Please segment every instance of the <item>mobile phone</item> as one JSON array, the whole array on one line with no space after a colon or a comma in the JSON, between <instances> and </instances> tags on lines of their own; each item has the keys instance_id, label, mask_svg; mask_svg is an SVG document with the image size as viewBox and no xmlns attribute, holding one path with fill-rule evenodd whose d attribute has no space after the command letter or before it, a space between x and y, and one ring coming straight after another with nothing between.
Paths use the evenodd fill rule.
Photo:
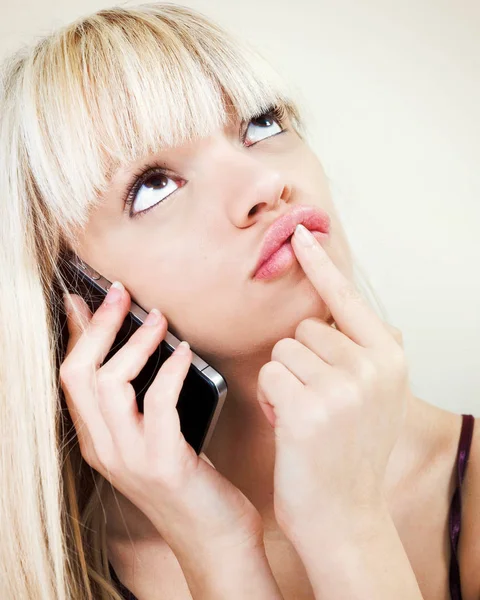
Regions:
<instances>
[{"instance_id":1,"label":"mobile phone","mask_svg":"<svg viewBox=\"0 0 480 600\"><path fill-rule=\"evenodd\" d=\"M197 354L192 350L192 360L176 405L179 416L181 430L186 440L198 454L207 447L217 422L227 394L227 383L223 376ZM73 252L67 252L60 264L60 268L64 282L69 292L80 295L88 305L92 313L98 309L112 284ZM135 390L139 412L143 413L144 397L149 387L161 366L173 352L181 341L167 329L165 337L149 358L137 377L130 382ZM134 332L141 326L148 313L136 303L131 296L131 307L103 363L110 359L129 339Z\"/></svg>"}]
</instances>

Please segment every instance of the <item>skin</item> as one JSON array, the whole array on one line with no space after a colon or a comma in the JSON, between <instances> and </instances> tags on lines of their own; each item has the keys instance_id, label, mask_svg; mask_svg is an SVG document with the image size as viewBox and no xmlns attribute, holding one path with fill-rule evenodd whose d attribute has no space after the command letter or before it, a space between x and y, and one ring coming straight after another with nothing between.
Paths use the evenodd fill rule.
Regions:
<instances>
[{"instance_id":1,"label":"skin","mask_svg":"<svg viewBox=\"0 0 480 600\"><path fill-rule=\"evenodd\" d=\"M187 340L195 351L224 375L229 385L228 397L206 455L223 475L248 497L263 519L266 553L284 598L314 598L314 590L307 579L308 555L318 554L318 546L295 547L280 526L274 508L275 434L258 396L259 372L272 358L272 351L279 340L295 337L299 323L311 317L329 325L333 322L331 309L299 262L283 277L270 281L253 281L252 274L267 226L297 204L315 205L326 211L331 219L331 237L323 247L339 274L350 280L353 274L350 249L332 201L323 168L313 152L286 122L286 131L245 147L239 137L239 124L233 121L215 135L175 148L161 150L154 156L187 182L161 204L135 220L123 213L122 197L128 178L124 172L116 173L101 205L92 214L76 249L80 257L111 281L120 280L144 309L158 308L165 315L170 331ZM453 483L452 470L460 428L460 418L427 403L410 393L405 401L406 412L384 469L385 500L389 515L408 556L424 598L447 598L447 566L449 557L445 521ZM164 586L162 597L190 598L177 561L151 521L133 504L119 493L106 496L109 548L113 566L124 583L141 598L159 597L159 572ZM479 564L479 525L473 498L479 498L480 446L477 425L466 483L465 532L460 547L462 582L466 600L476 598L480 592L472 565ZM378 544L379 561L389 545ZM339 584L332 578L332 589Z\"/></svg>"}]
</instances>

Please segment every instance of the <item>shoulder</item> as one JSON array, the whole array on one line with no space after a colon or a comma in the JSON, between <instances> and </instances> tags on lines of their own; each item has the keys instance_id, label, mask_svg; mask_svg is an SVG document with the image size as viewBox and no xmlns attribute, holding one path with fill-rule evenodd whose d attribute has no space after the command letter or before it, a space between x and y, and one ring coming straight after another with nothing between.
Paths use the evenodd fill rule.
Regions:
<instances>
[{"instance_id":1,"label":"shoulder","mask_svg":"<svg viewBox=\"0 0 480 600\"><path fill-rule=\"evenodd\" d=\"M462 486L462 526L459 544L459 559L463 596L464 600L478 600L480 596L480 418L475 418L472 442L464 482Z\"/></svg>"}]
</instances>

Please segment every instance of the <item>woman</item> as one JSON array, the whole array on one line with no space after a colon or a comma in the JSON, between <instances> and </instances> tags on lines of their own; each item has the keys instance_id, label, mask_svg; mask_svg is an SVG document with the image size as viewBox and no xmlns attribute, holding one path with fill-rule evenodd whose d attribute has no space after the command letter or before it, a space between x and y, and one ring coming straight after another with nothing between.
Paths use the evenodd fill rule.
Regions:
<instances>
[{"instance_id":1,"label":"woman","mask_svg":"<svg viewBox=\"0 0 480 600\"><path fill-rule=\"evenodd\" d=\"M299 110L280 79L254 54L201 15L176 5L153 4L132 8L111 8L77 20L11 57L3 66L1 106L1 300L2 488L1 597L18 599L223 598L309 599L314 598L479 598L480 518L480 434L471 417L451 414L412 396L400 334L381 319L356 290L352 255L330 196L325 172L304 138ZM165 335L167 326L226 377L230 390L206 455L198 457L181 435L175 406L191 357L188 345L165 363L145 396L144 415L139 415L130 382ZM93 316L79 296L65 297L69 345L61 350L59 325L64 303L55 286L63 287L59 265L64 248L72 250L116 285ZM130 292L152 316L123 349L102 363L130 304ZM272 261L261 264L266 236L287 241Z\"/></svg>"}]
</instances>

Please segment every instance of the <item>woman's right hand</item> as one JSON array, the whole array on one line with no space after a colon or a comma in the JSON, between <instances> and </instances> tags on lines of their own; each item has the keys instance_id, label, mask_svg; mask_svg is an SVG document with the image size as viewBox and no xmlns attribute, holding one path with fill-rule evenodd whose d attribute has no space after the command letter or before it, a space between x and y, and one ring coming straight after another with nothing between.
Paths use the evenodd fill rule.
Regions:
<instances>
[{"instance_id":1,"label":"woman's right hand","mask_svg":"<svg viewBox=\"0 0 480 600\"><path fill-rule=\"evenodd\" d=\"M182 435L176 404L191 361L191 351L188 345L180 347L165 361L145 395L143 414L138 411L135 391L130 382L137 376L166 333L167 321L162 314L154 325L143 324L120 350L103 364L130 307L130 295L120 283L120 288L112 287L103 303L93 314L81 296L69 295L78 314L65 302L69 335L66 355L60 369L60 381L76 430L82 457L147 516L172 549L186 543L223 546L263 543L263 525L260 515L244 494L214 468L202 453L199 457Z\"/></svg>"}]
</instances>

